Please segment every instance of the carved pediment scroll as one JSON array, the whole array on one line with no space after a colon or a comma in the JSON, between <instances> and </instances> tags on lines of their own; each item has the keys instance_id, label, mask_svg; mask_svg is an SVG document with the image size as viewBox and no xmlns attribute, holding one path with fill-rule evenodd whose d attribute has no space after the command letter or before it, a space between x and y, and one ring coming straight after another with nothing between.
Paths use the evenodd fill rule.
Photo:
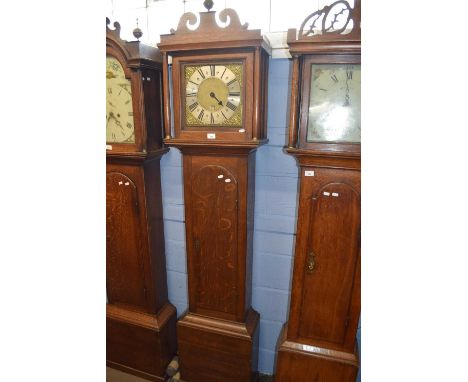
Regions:
<instances>
[{"instance_id":1,"label":"carved pediment scroll","mask_svg":"<svg viewBox=\"0 0 468 382\"><path fill-rule=\"evenodd\" d=\"M120 37L121 27L119 22L115 21L113 24L114 29L112 29L108 26L111 24L110 18L106 17L106 33L107 35L111 35L114 39L119 40L123 42L122 38Z\"/></svg>"},{"instance_id":2,"label":"carved pediment scroll","mask_svg":"<svg viewBox=\"0 0 468 382\"><path fill-rule=\"evenodd\" d=\"M267 39L262 36L260 29L248 29L248 23L242 23L236 11L230 8L226 8L218 12L212 11L200 12L196 14L191 12L184 13L181 17L178 24L177 29L171 29L169 34L161 35L161 40L158 46L162 52L197 50L227 48L240 48L244 46L262 46L268 53L272 52ZM205 3L205 7L209 8Z\"/></svg>"},{"instance_id":3,"label":"carved pediment scroll","mask_svg":"<svg viewBox=\"0 0 468 382\"><path fill-rule=\"evenodd\" d=\"M179 22L177 30L171 29L171 34L179 34L190 33L196 31L202 33L231 33L233 32L247 30L248 26L248 23L242 24L241 23L238 15L234 9L226 8L219 13L219 20L223 23L227 24L223 27L216 22L215 12L212 11L208 12L200 12L200 22L198 28L195 28L198 20L196 15L194 13L188 12L182 15Z\"/></svg>"},{"instance_id":4,"label":"carved pediment scroll","mask_svg":"<svg viewBox=\"0 0 468 382\"><path fill-rule=\"evenodd\" d=\"M353 17L354 10L346 0L338 0L332 4L321 9L313 13L306 18L302 24L299 31L299 38L309 36L329 34L344 35L351 33L356 28L360 28L360 21Z\"/></svg>"},{"instance_id":5,"label":"carved pediment scroll","mask_svg":"<svg viewBox=\"0 0 468 382\"><path fill-rule=\"evenodd\" d=\"M351 51L356 49L360 49L361 31L361 5L359 0L354 0L354 7L351 7L349 0L337 0L330 4L308 15L302 23L298 32L296 29L289 29L287 39L291 54L308 51L317 51L322 50L324 53L327 49L331 51L338 47Z\"/></svg>"}]
</instances>

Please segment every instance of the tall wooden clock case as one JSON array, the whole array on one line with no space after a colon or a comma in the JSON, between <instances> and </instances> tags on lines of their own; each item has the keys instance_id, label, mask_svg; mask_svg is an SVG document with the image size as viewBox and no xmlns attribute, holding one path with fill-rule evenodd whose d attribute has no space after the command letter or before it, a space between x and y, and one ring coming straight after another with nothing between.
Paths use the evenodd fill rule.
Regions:
<instances>
[{"instance_id":1,"label":"tall wooden clock case","mask_svg":"<svg viewBox=\"0 0 468 382\"><path fill-rule=\"evenodd\" d=\"M356 380L359 363L355 337L360 313L360 58L361 51L360 32L360 4L357 0L353 9L346 1L340 0L306 17L297 35L295 28L288 31L288 43L293 60L288 152L296 158L300 171L300 188L297 230L289 320L284 326L279 338L276 371L276 382L351 382Z\"/></svg>"},{"instance_id":2,"label":"tall wooden clock case","mask_svg":"<svg viewBox=\"0 0 468 382\"><path fill-rule=\"evenodd\" d=\"M185 382L249 382L255 380L257 373L259 315L251 306L251 293L255 155L257 147L266 142L266 113L268 62L270 49L259 30L247 30L247 24L241 25L238 15L231 9L224 9L219 14L219 21L228 24L224 28L217 25L215 12L211 11L212 2L204 1L208 11L199 14L199 25L196 29L197 16L190 12L181 17L177 30L162 36L159 48L163 55L165 123L165 145L179 148L183 154L184 184L189 300L189 310L178 322L178 344L181 366L181 375ZM172 92L174 129L170 129L170 92ZM172 60L172 83L169 82L169 60Z\"/></svg>"},{"instance_id":3,"label":"tall wooden clock case","mask_svg":"<svg viewBox=\"0 0 468 382\"><path fill-rule=\"evenodd\" d=\"M157 49L146 46L137 41L127 42L120 39L120 25L114 22L115 30L110 29L107 18L106 39L106 124L107 158L106 162L107 248L107 292L108 302L106 310L107 324L107 365L156 381L163 381L166 367L176 351L176 309L168 302L165 259L160 176L160 158L169 149L163 148L162 135L162 87L161 56Z\"/></svg>"}]
</instances>

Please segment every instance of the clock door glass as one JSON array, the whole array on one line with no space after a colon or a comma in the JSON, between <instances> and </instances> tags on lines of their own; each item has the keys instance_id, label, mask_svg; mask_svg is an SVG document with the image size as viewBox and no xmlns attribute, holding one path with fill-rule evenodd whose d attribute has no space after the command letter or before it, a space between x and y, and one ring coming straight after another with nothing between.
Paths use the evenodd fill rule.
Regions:
<instances>
[{"instance_id":1,"label":"clock door glass","mask_svg":"<svg viewBox=\"0 0 468 382\"><path fill-rule=\"evenodd\" d=\"M189 65L184 65L185 85L185 122L186 126L219 126L238 127L242 126L242 103L243 69L242 64L238 63L228 64L223 62L223 64Z\"/></svg>"},{"instance_id":2,"label":"clock door glass","mask_svg":"<svg viewBox=\"0 0 468 382\"><path fill-rule=\"evenodd\" d=\"M107 56L106 61L106 141L110 143L135 143L134 124L132 99L131 86L131 82L126 77L122 66L118 60L111 56Z\"/></svg>"},{"instance_id":3,"label":"clock door glass","mask_svg":"<svg viewBox=\"0 0 468 382\"><path fill-rule=\"evenodd\" d=\"M361 138L360 98L361 92L360 84L361 78L361 69L359 64L312 64L311 73L311 81L308 116L307 137L307 142L360 142Z\"/></svg>"}]
</instances>

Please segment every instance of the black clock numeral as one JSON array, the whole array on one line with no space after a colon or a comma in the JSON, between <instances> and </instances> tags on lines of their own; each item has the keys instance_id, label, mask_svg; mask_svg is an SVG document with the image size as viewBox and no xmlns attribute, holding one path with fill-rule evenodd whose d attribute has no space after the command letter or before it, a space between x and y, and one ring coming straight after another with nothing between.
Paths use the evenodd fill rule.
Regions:
<instances>
[{"instance_id":1,"label":"black clock numeral","mask_svg":"<svg viewBox=\"0 0 468 382\"><path fill-rule=\"evenodd\" d=\"M237 108L235 105L228 101L226 105L227 107L233 111L235 111Z\"/></svg>"},{"instance_id":2,"label":"black clock numeral","mask_svg":"<svg viewBox=\"0 0 468 382\"><path fill-rule=\"evenodd\" d=\"M190 82L198 87L199 85L199 84L194 82L190 80L188 81Z\"/></svg>"},{"instance_id":3,"label":"black clock numeral","mask_svg":"<svg viewBox=\"0 0 468 382\"><path fill-rule=\"evenodd\" d=\"M225 120L229 119L225 116L225 115L222 110L220 111Z\"/></svg>"},{"instance_id":4,"label":"black clock numeral","mask_svg":"<svg viewBox=\"0 0 468 382\"><path fill-rule=\"evenodd\" d=\"M186 97L193 97L197 96L197 92L190 92L192 93L188 93L187 92Z\"/></svg>"},{"instance_id":5,"label":"black clock numeral","mask_svg":"<svg viewBox=\"0 0 468 382\"><path fill-rule=\"evenodd\" d=\"M214 118L212 112L211 115L210 120L211 124L214 124L215 120L214 122Z\"/></svg>"},{"instance_id":6,"label":"black clock numeral","mask_svg":"<svg viewBox=\"0 0 468 382\"><path fill-rule=\"evenodd\" d=\"M240 92L229 92L229 96L232 97L238 97L240 96Z\"/></svg>"},{"instance_id":7,"label":"black clock numeral","mask_svg":"<svg viewBox=\"0 0 468 382\"><path fill-rule=\"evenodd\" d=\"M112 94L112 88L107 88L108 94Z\"/></svg>"},{"instance_id":8,"label":"black clock numeral","mask_svg":"<svg viewBox=\"0 0 468 382\"><path fill-rule=\"evenodd\" d=\"M228 68L225 68L220 78L222 79L227 69Z\"/></svg>"},{"instance_id":9,"label":"black clock numeral","mask_svg":"<svg viewBox=\"0 0 468 382\"><path fill-rule=\"evenodd\" d=\"M201 69L198 69L198 72L203 79L205 79L205 76Z\"/></svg>"},{"instance_id":10,"label":"black clock numeral","mask_svg":"<svg viewBox=\"0 0 468 382\"><path fill-rule=\"evenodd\" d=\"M228 88L230 86L238 80L235 78L234 79L227 83Z\"/></svg>"},{"instance_id":11,"label":"black clock numeral","mask_svg":"<svg viewBox=\"0 0 468 382\"><path fill-rule=\"evenodd\" d=\"M198 116L198 119L202 121L203 119L204 113L204 109L202 109Z\"/></svg>"},{"instance_id":12,"label":"black clock numeral","mask_svg":"<svg viewBox=\"0 0 468 382\"><path fill-rule=\"evenodd\" d=\"M198 106L199 105L198 102L195 102L189 106L190 111L193 112Z\"/></svg>"},{"instance_id":13,"label":"black clock numeral","mask_svg":"<svg viewBox=\"0 0 468 382\"><path fill-rule=\"evenodd\" d=\"M114 139L115 141L116 137L115 133L112 133L112 139Z\"/></svg>"},{"instance_id":14,"label":"black clock numeral","mask_svg":"<svg viewBox=\"0 0 468 382\"><path fill-rule=\"evenodd\" d=\"M214 65L210 65L210 70L212 78L213 77L215 76L215 72L216 66Z\"/></svg>"},{"instance_id":15,"label":"black clock numeral","mask_svg":"<svg viewBox=\"0 0 468 382\"><path fill-rule=\"evenodd\" d=\"M350 80L354 79L353 78L353 72L351 71L347 71L346 76L347 74L347 79Z\"/></svg>"},{"instance_id":16,"label":"black clock numeral","mask_svg":"<svg viewBox=\"0 0 468 382\"><path fill-rule=\"evenodd\" d=\"M334 75L331 75L332 80L337 83L338 82L338 78L337 78L336 74L332 74Z\"/></svg>"}]
</instances>

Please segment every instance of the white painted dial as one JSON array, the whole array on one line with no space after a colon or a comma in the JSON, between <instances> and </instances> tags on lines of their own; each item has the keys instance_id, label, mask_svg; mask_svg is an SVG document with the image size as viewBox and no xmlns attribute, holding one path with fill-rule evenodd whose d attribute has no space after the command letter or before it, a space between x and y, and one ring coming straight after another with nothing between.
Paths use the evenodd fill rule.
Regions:
<instances>
[{"instance_id":1,"label":"white painted dial","mask_svg":"<svg viewBox=\"0 0 468 382\"><path fill-rule=\"evenodd\" d=\"M111 56L107 56L106 61L106 141L109 143L135 143L133 109L131 87L131 82L125 76L123 68L119 61L115 58Z\"/></svg>"},{"instance_id":2,"label":"white painted dial","mask_svg":"<svg viewBox=\"0 0 468 382\"><path fill-rule=\"evenodd\" d=\"M307 142L361 142L361 114L360 110L361 102L361 88L360 84L361 78L361 69L359 64L312 64L310 96L309 103L307 137Z\"/></svg>"}]
</instances>

